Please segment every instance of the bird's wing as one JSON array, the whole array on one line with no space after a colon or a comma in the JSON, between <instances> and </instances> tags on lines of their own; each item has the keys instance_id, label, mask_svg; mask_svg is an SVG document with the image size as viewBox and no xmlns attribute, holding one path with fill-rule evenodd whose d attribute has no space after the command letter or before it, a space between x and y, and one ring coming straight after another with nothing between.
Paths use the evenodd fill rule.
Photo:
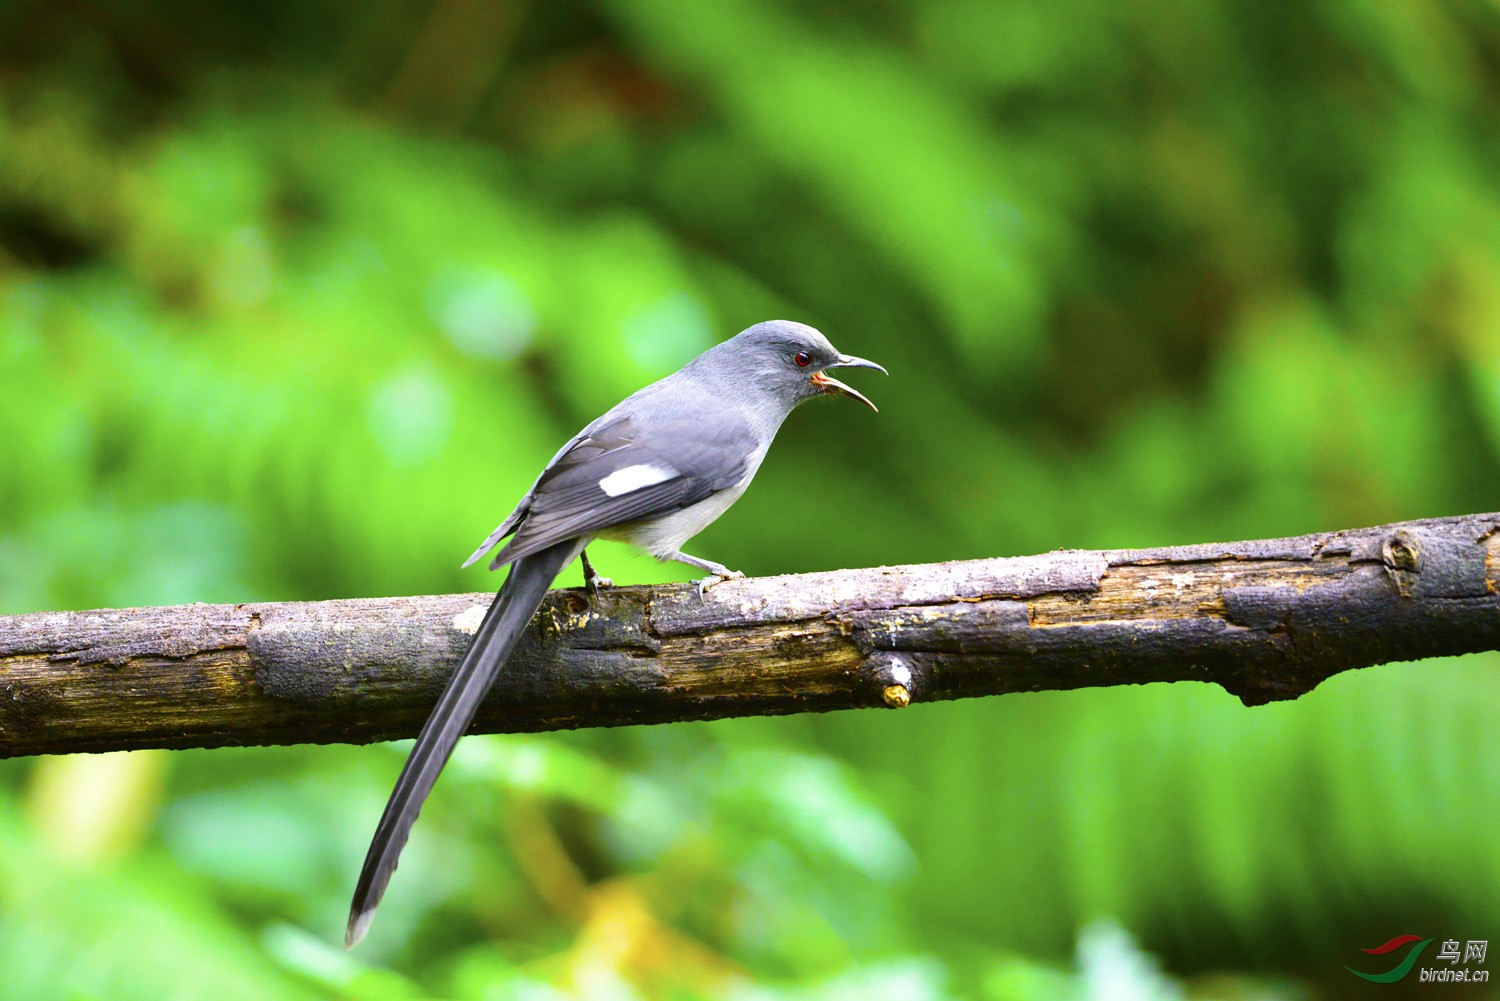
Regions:
<instances>
[{"instance_id":1,"label":"bird's wing","mask_svg":"<svg viewBox=\"0 0 1500 1001\"><path fill-rule=\"evenodd\" d=\"M565 539L593 534L605 528L679 511L742 481L757 443L752 427L729 410L717 410L708 416L695 407L684 407L672 414L655 413L643 418L621 414L596 423L553 460L533 488L526 511L516 520L514 537L493 558L491 570Z\"/></svg>"},{"instance_id":2,"label":"bird's wing","mask_svg":"<svg viewBox=\"0 0 1500 1001\"><path fill-rule=\"evenodd\" d=\"M520 521L528 511L532 495L528 493L512 512L463 563L460 569L465 569L480 559L504 538L513 532Z\"/></svg>"},{"instance_id":3,"label":"bird's wing","mask_svg":"<svg viewBox=\"0 0 1500 1001\"><path fill-rule=\"evenodd\" d=\"M460 567L464 569L475 563L503 539L514 532L528 512L539 482L551 469L554 465L597 428L608 423L614 415L610 411L582 430L559 449L549 461L541 474L507 518L491 533Z\"/></svg>"}]
</instances>

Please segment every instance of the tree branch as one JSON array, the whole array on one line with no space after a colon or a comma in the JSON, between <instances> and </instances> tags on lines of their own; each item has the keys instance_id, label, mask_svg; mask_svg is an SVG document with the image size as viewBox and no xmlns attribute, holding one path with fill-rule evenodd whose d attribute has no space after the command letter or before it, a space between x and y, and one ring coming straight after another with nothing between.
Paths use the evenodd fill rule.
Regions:
<instances>
[{"instance_id":1,"label":"tree branch","mask_svg":"<svg viewBox=\"0 0 1500 1001\"><path fill-rule=\"evenodd\" d=\"M1483 514L1276 540L1125 551L1063 551L1037 556L728 581L711 589L701 605L694 585L611 588L592 610L580 590L552 591L479 715L475 731L519 731L831 710L1039 690L1183 680L1214 681L1249 705L1297 697L1339 671L1385 662L1500 648L1500 514ZM488 594L41 613L0 617L0 756L114 749L379 740L414 735L488 604Z\"/></svg>"}]
</instances>

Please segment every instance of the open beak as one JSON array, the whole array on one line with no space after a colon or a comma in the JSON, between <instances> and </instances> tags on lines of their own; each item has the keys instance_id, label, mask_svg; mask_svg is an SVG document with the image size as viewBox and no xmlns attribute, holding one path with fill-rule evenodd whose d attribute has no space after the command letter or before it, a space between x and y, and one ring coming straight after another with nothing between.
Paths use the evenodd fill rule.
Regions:
<instances>
[{"instance_id":1,"label":"open beak","mask_svg":"<svg viewBox=\"0 0 1500 1001\"><path fill-rule=\"evenodd\" d=\"M865 396L842 382L827 375L825 370L812 374L810 381L824 393L833 393L845 395L865 404L878 413L878 408ZM842 354L837 362L826 367L853 367L874 369L888 375L884 367L872 361Z\"/></svg>"}]
</instances>

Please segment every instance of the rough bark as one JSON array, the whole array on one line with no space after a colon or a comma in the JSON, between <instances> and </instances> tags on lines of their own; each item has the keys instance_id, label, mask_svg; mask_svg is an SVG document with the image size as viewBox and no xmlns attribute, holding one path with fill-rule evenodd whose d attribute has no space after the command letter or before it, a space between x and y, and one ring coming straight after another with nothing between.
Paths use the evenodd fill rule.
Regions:
<instances>
[{"instance_id":1,"label":"rough bark","mask_svg":"<svg viewBox=\"0 0 1500 1001\"><path fill-rule=\"evenodd\" d=\"M537 730L884 706L1023 691L1184 680L1213 681L1251 705L1297 697L1337 672L1379 663L1500 648L1500 514L1483 514L1273 540L1124 551L1061 551L1039 556L845 571L725 582L700 599L691 584L606 590L595 608L576 590L552 591L480 714L475 731ZM130 748L377 740L414 735L491 597L467 595L40 613L0 617L0 756Z\"/></svg>"}]
</instances>

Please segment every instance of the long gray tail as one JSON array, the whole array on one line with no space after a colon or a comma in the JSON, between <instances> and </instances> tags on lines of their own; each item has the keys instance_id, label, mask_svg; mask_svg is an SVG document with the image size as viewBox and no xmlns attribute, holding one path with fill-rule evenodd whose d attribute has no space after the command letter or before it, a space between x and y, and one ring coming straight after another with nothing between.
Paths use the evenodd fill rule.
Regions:
<instances>
[{"instance_id":1,"label":"long gray tail","mask_svg":"<svg viewBox=\"0 0 1500 1001\"><path fill-rule=\"evenodd\" d=\"M346 932L346 948L351 948L363 938L386 889L419 811L460 737L466 732L478 707L558 573L578 555L578 540L568 540L516 561L485 616L461 664L450 679L417 738L376 829L353 896Z\"/></svg>"}]
</instances>

